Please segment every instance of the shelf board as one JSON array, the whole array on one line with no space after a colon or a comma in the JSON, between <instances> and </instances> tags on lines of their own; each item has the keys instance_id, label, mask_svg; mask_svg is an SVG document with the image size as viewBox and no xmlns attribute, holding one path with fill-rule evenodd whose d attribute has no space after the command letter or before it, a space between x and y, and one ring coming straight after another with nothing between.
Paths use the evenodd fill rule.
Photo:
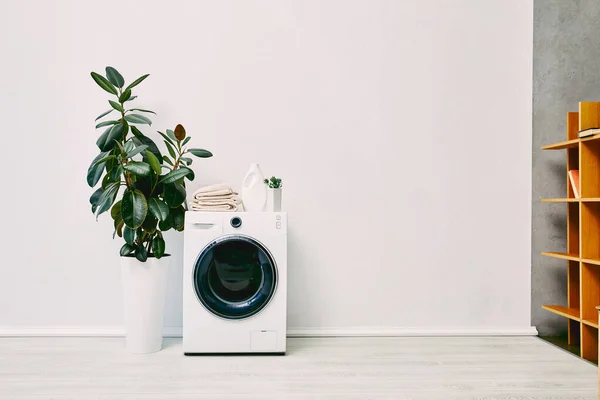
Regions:
<instances>
[{"instance_id":1,"label":"shelf board","mask_svg":"<svg viewBox=\"0 0 600 400\"><path fill-rule=\"evenodd\" d=\"M572 203L578 202L581 200L577 198L543 198L541 201L545 203L559 203L570 202L568 203L574 202ZM598 200L599 202L600 200L600 199Z\"/></svg>"},{"instance_id":2,"label":"shelf board","mask_svg":"<svg viewBox=\"0 0 600 400\"><path fill-rule=\"evenodd\" d=\"M592 198L584 198L578 199L582 202L600 202L600 197L596 197Z\"/></svg>"},{"instance_id":3,"label":"shelf board","mask_svg":"<svg viewBox=\"0 0 600 400\"><path fill-rule=\"evenodd\" d=\"M590 259L586 259L582 258L581 261L584 263L596 265L600 265L600 260Z\"/></svg>"},{"instance_id":4,"label":"shelf board","mask_svg":"<svg viewBox=\"0 0 600 400\"><path fill-rule=\"evenodd\" d=\"M580 315L580 310L557 305L543 305L542 308L553 313L560 315L567 318L581 322Z\"/></svg>"},{"instance_id":5,"label":"shelf board","mask_svg":"<svg viewBox=\"0 0 600 400\"><path fill-rule=\"evenodd\" d=\"M572 254L560 252L542 252L541 254L545 256L562 259L574 261L580 261L579 255L577 254Z\"/></svg>"},{"instance_id":6,"label":"shelf board","mask_svg":"<svg viewBox=\"0 0 600 400\"><path fill-rule=\"evenodd\" d=\"M581 322L584 324L595 328L598 329L598 323L597 321L589 320L582 319Z\"/></svg>"},{"instance_id":7,"label":"shelf board","mask_svg":"<svg viewBox=\"0 0 600 400\"><path fill-rule=\"evenodd\" d=\"M542 147L542 150L557 150L569 148L574 148L578 146L580 141L580 139L573 139L571 140L565 141L552 144L548 145Z\"/></svg>"}]
</instances>

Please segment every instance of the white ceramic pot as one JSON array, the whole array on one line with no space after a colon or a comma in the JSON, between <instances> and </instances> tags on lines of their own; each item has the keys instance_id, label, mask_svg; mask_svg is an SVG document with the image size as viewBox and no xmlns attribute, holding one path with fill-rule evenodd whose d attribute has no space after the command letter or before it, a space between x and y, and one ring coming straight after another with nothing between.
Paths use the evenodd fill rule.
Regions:
<instances>
[{"instance_id":1,"label":"white ceramic pot","mask_svg":"<svg viewBox=\"0 0 600 400\"><path fill-rule=\"evenodd\" d=\"M126 333L126 350L131 353L152 353L161 350L163 337L163 318L166 298L168 271L171 257L165 256L160 259L149 257L146 262L140 262L134 257L120 257L121 263L124 309L124 317Z\"/></svg>"},{"instance_id":2,"label":"white ceramic pot","mask_svg":"<svg viewBox=\"0 0 600 400\"><path fill-rule=\"evenodd\" d=\"M267 202L266 211L277 212L281 211L282 193L282 188L267 188Z\"/></svg>"},{"instance_id":3,"label":"white ceramic pot","mask_svg":"<svg viewBox=\"0 0 600 400\"><path fill-rule=\"evenodd\" d=\"M242 186L242 200L245 211L265 211L267 198L267 187L264 182L264 176L258 164L252 164L244 178Z\"/></svg>"}]
</instances>

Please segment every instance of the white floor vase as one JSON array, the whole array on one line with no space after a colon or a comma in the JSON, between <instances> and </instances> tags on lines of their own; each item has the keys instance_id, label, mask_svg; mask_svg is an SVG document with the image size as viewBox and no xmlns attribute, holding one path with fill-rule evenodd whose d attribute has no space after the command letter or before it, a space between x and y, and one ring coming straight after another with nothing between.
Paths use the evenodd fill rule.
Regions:
<instances>
[{"instance_id":1,"label":"white floor vase","mask_svg":"<svg viewBox=\"0 0 600 400\"><path fill-rule=\"evenodd\" d=\"M134 257L120 257L121 263L124 310L124 317L126 333L125 341L127 352L141 354L157 352L162 349L163 333L163 320L166 297L167 283L169 266L171 257L166 256L160 259L150 258L145 262L140 262Z\"/></svg>"}]
</instances>

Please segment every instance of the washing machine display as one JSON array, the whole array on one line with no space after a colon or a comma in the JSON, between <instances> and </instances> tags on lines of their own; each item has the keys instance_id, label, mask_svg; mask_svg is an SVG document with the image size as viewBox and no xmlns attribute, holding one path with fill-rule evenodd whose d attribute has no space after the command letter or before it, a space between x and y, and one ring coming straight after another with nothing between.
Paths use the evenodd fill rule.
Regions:
<instances>
[{"instance_id":1,"label":"washing machine display","mask_svg":"<svg viewBox=\"0 0 600 400\"><path fill-rule=\"evenodd\" d=\"M193 276L195 292L199 300L208 311L220 317L228 319L238 319L247 318L260 312L269 302L273 296L277 285L277 271L276 264L266 248L253 238L242 235L228 235L219 238L204 248L197 258L195 263Z\"/></svg>"}]
</instances>

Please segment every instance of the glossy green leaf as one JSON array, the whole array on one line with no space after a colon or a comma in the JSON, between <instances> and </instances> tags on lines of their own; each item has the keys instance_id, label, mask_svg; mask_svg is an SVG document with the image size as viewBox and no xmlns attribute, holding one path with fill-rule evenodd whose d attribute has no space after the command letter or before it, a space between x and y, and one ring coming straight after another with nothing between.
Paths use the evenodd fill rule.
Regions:
<instances>
[{"instance_id":1,"label":"glossy green leaf","mask_svg":"<svg viewBox=\"0 0 600 400\"><path fill-rule=\"evenodd\" d=\"M115 230L113 234L113 240L115 237L115 235L118 235L120 237L122 237L122 232L124 224L122 220L115 220L114 222Z\"/></svg>"},{"instance_id":2,"label":"glossy green leaf","mask_svg":"<svg viewBox=\"0 0 600 400\"><path fill-rule=\"evenodd\" d=\"M175 160L176 158L176 154L174 149L173 146L166 141L164 141L165 145L166 146L169 153L171 157Z\"/></svg>"},{"instance_id":3,"label":"glossy green leaf","mask_svg":"<svg viewBox=\"0 0 600 400\"><path fill-rule=\"evenodd\" d=\"M152 121L148 118L140 114L129 114L125 116L125 120L129 122L129 123L140 124L146 124L151 125Z\"/></svg>"},{"instance_id":4,"label":"glossy green leaf","mask_svg":"<svg viewBox=\"0 0 600 400\"><path fill-rule=\"evenodd\" d=\"M135 248L135 258L141 262L145 262L146 261L148 256L145 247L140 245Z\"/></svg>"},{"instance_id":5,"label":"glossy green leaf","mask_svg":"<svg viewBox=\"0 0 600 400\"><path fill-rule=\"evenodd\" d=\"M119 98L119 102L122 103L126 102L131 96L131 90L126 90L121 94Z\"/></svg>"},{"instance_id":6,"label":"glossy green leaf","mask_svg":"<svg viewBox=\"0 0 600 400\"><path fill-rule=\"evenodd\" d=\"M126 111L138 111L142 112L151 113L156 115L156 113L154 111L143 109L134 108Z\"/></svg>"},{"instance_id":7,"label":"glossy green leaf","mask_svg":"<svg viewBox=\"0 0 600 400\"><path fill-rule=\"evenodd\" d=\"M132 96L126 101L131 101L135 100L138 96L136 95Z\"/></svg>"},{"instance_id":8,"label":"glossy green leaf","mask_svg":"<svg viewBox=\"0 0 600 400\"><path fill-rule=\"evenodd\" d=\"M171 222L174 229L178 231L183 231L184 229L185 210L184 210L183 206L179 206L178 208L172 209L170 214L171 216L172 221Z\"/></svg>"},{"instance_id":9,"label":"glossy green leaf","mask_svg":"<svg viewBox=\"0 0 600 400\"><path fill-rule=\"evenodd\" d=\"M130 244L132 243L126 243L121 247L120 252L120 256L127 256L131 254L134 251L134 247ZM124 235L125 235L125 230L123 231Z\"/></svg>"},{"instance_id":10,"label":"glossy green leaf","mask_svg":"<svg viewBox=\"0 0 600 400\"><path fill-rule=\"evenodd\" d=\"M186 137L186 132L184 127L180 124L178 124L175 128L174 132L174 136L180 141L184 140Z\"/></svg>"},{"instance_id":11,"label":"glossy green leaf","mask_svg":"<svg viewBox=\"0 0 600 400\"><path fill-rule=\"evenodd\" d=\"M120 182L121 176L123 173L123 167L120 165L118 165L110 171L109 176L110 174L110 179L115 182L118 181Z\"/></svg>"},{"instance_id":12,"label":"glossy green leaf","mask_svg":"<svg viewBox=\"0 0 600 400\"><path fill-rule=\"evenodd\" d=\"M126 225L123 229L123 237L128 245L133 245L135 238L135 231L130 228L127 226Z\"/></svg>"},{"instance_id":13,"label":"glossy green leaf","mask_svg":"<svg viewBox=\"0 0 600 400\"><path fill-rule=\"evenodd\" d=\"M168 218L169 212L169 207L166 203L159 199L154 197L149 200L148 205L150 213L159 221L164 221Z\"/></svg>"},{"instance_id":14,"label":"glossy green leaf","mask_svg":"<svg viewBox=\"0 0 600 400\"><path fill-rule=\"evenodd\" d=\"M104 159L108 156L109 152L103 152L96 156L88 169L87 176L87 182L90 187L94 187L100 179L103 173L105 165L105 161L99 162Z\"/></svg>"},{"instance_id":15,"label":"glossy green leaf","mask_svg":"<svg viewBox=\"0 0 600 400\"><path fill-rule=\"evenodd\" d=\"M127 171L136 175L144 176L148 176L151 174L152 170L149 164L148 164L144 162L135 161L127 163L123 167L123 169Z\"/></svg>"},{"instance_id":16,"label":"glossy green leaf","mask_svg":"<svg viewBox=\"0 0 600 400\"><path fill-rule=\"evenodd\" d=\"M174 145L174 143L168 136L163 133L159 131L157 131L163 138L166 141Z\"/></svg>"},{"instance_id":17,"label":"glossy green leaf","mask_svg":"<svg viewBox=\"0 0 600 400\"><path fill-rule=\"evenodd\" d=\"M121 214L121 202L120 200L115 203L114 204L111 209L111 216L113 219L114 220L120 220L122 219Z\"/></svg>"},{"instance_id":18,"label":"glossy green leaf","mask_svg":"<svg viewBox=\"0 0 600 400\"><path fill-rule=\"evenodd\" d=\"M163 161L172 166L174 165L170 158L166 155L162 157Z\"/></svg>"},{"instance_id":19,"label":"glossy green leaf","mask_svg":"<svg viewBox=\"0 0 600 400\"><path fill-rule=\"evenodd\" d=\"M172 227L171 222L172 222L170 217L163 221L159 221L159 225L158 226L160 230L160 231L165 232L171 229Z\"/></svg>"},{"instance_id":20,"label":"glossy green leaf","mask_svg":"<svg viewBox=\"0 0 600 400\"><path fill-rule=\"evenodd\" d=\"M120 122L115 120L111 120L109 121L105 121L100 123L95 126L96 129L101 127L114 125Z\"/></svg>"},{"instance_id":21,"label":"glossy green leaf","mask_svg":"<svg viewBox=\"0 0 600 400\"><path fill-rule=\"evenodd\" d=\"M142 132L135 126L131 126L131 130L134 136L136 137L140 137L144 136Z\"/></svg>"},{"instance_id":22,"label":"glossy green leaf","mask_svg":"<svg viewBox=\"0 0 600 400\"><path fill-rule=\"evenodd\" d=\"M189 137L186 137L184 141L183 141L181 145L184 146L191 140L191 137L187 136Z\"/></svg>"},{"instance_id":23,"label":"glossy green leaf","mask_svg":"<svg viewBox=\"0 0 600 400\"><path fill-rule=\"evenodd\" d=\"M126 90L129 90L136 86L149 76L149 74L146 74L135 80L128 86L127 86Z\"/></svg>"},{"instance_id":24,"label":"glossy green leaf","mask_svg":"<svg viewBox=\"0 0 600 400\"><path fill-rule=\"evenodd\" d=\"M108 184L104 191L101 195L98 201L98 206L96 212L96 217L109 210L113 203L118 192L119 187L121 183L115 182Z\"/></svg>"},{"instance_id":25,"label":"glossy green leaf","mask_svg":"<svg viewBox=\"0 0 600 400\"><path fill-rule=\"evenodd\" d=\"M111 108L111 109L105 112L100 115L95 119L96 121L109 114L115 110Z\"/></svg>"},{"instance_id":26,"label":"glossy green leaf","mask_svg":"<svg viewBox=\"0 0 600 400\"><path fill-rule=\"evenodd\" d=\"M135 136L132 141L138 146L143 145L147 145L148 147L147 151L152 152L158 159L162 159L162 155L156 144L153 140L148 137L143 135L135 126L131 126L132 131Z\"/></svg>"},{"instance_id":27,"label":"glossy green leaf","mask_svg":"<svg viewBox=\"0 0 600 400\"><path fill-rule=\"evenodd\" d=\"M153 241L152 244L152 252L154 256L158 259L159 259L164 256L165 250L165 242L163 238L159 236L156 236Z\"/></svg>"},{"instance_id":28,"label":"glossy green leaf","mask_svg":"<svg viewBox=\"0 0 600 400\"><path fill-rule=\"evenodd\" d=\"M184 201L186 197L186 191L184 187L177 183L172 184L168 184L164 186L163 197L164 201L166 202L169 207L174 208L180 206Z\"/></svg>"},{"instance_id":29,"label":"glossy green leaf","mask_svg":"<svg viewBox=\"0 0 600 400\"><path fill-rule=\"evenodd\" d=\"M167 129L166 132L169 138L171 138L173 142L177 142L177 138L176 137L174 134L173 130L169 129Z\"/></svg>"},{"instance_id":30,"label":"glossy green leaf","mask_svg":"<svg viewBox=\"0 0 600 400\"><path fill-rule=\"evenodd\" d=\"M191 165L193 160L190 158L184 157L180 157L180 160L184 162L188 165Z\"/></svg>"},{"instance_id":31,"label":"glossy green leaf","mask_svg":"<svg viewBox=\"0 0 600 400\"><path fill-rule=\"evenodd\" d=\"M147 201L141 191L137 190L128 190L124 193L122 201L121 211L125 224L132 229L136 229L140 227L147 215L148 209Z\"/></svg>"},{"instance_id":32,"label":"glossy green leaf","mask_svg":"<svg viewBox=\"0 0 600 400\"><path fill-rule=\"evenodd\" d=\"M105 78L101 75L91 71L91 75L95 82L103 89L109 93L116 95L118 95L118 92L116 88Z\"/></svg>"},{"instance_id":33,"label":"glossy green leaf","mask_svg":"<svg viewBox=\"0 0 600 400\"><path fill-rule=\"evenodd\" d=\"M154 216L149 213L148 213L142 225L143 230L149 234L153 234L156 230L158 222L158 221Z\"/></svg>"},{"instance_id":34,"label":"glossy green leaf","mask_svg":"<svg viewBox=\"0 0 600 400\"><path fill-rule=\"evenodd\" d=\"M110 105L116 110L120 112L124 112L124 110L122 106L119 103L112 100L108 100Z\"/></svg>"},{"instance_id":35,"label":"glossy green leaf","mask_svg":"<svg viewBox=\"0 0 600 400\"><path fill-rule=\"evenodd\" d=\"M124 126L121 124L117 124L110 127L99 137L96 143L100 150L104 151L108 151L113 149L116 145L115 140L120 141L123 135L124 130Z\"/></svg>"},{"instance_id":36,"label":"glossy green leaf","mask_svg":"<svg viewBox=\"0 0 600 400\"><path fill-rule=\"evenodd\" d=\"M188 170L188 175L187 173L186 177L189 181L193 181L195 178L195 174L193 170L185 166L181 166L178 168Z\"/></svg>"},{"instance_id":37,"label":"glossy green leaf","mask_svg":"<svg viewBox=\"0 0 600 400\"><path fill-rule=\"evenodd\" d=\"M115 86L119 88L122 88L124 84L124 79L120 73L114 68L109 66L105 67L106 76L110 82L111 83Z\"/></svg>"},{"instance_id":38,"label":"glossy green leaf","mask_svg":"<svg viewBox=\"0 0 600 400\"><path fill-rule=\"evenodd\" d=\"M161 163L157 157L151 152L147 151L145 154L148 163L153 170L157 176L159 176L161 172Z\"/></svg>"},{"instance_id":39,"label":"glossy green leaf","mask_svg":"<svg viewBox=\"0 0 600 400\"><path fill-rule=\"evenodd\" d=\"M134 141L129 140L127 141L126 141L123 147L123 151L126 153L127 153L133 150L136 146L133 142Z\"/></svg>"},{"instance_id":40,"label":"glossy green leaf","mask_svg":"<svg viewBox=\"0 0 600 400\"><path fill-rule=\"evenodd\" d=\"M101 186L92 194L89 200L92 207L91 206L92 213L95 213L98 203L99 200L104 190Z\"/></svg>"},{"instance_id":41,"label":"glossy green leaf","mask_svg":"<svg viewBox=\"0 0 600 400\"><path fill-rule=\"evenodd\" d=\"M209 151L204 149L200 149L194 148L193 149L189 149L188 148L187 153L190 153L197 157L204 158L209 158L213 156L213 154Z\"/></svg>"},{"instance_id":42,"label":"glossy green leaf","mask_svg":"<svg viewBox=\"0 0 600 400\"><path fill-rule=\"evenodd\" d=\"M171 183L175 182L189 174L192 171L188 168L182 168L172 171L165 175L161 181L165 184Z\"/></svg>"},{"instance_id":43,"label":"glossy green leaf","mask_svg":"<svg viewBox=\"0 0 600 400\"><path fill-rule=\"evenodd\" d=\"M148 148L148 146L146 145L141 145L136 147L131 150L127 151L126 157L129 158L131 158L136 155L142 152Z\"/></svg>"}]
</instances>

